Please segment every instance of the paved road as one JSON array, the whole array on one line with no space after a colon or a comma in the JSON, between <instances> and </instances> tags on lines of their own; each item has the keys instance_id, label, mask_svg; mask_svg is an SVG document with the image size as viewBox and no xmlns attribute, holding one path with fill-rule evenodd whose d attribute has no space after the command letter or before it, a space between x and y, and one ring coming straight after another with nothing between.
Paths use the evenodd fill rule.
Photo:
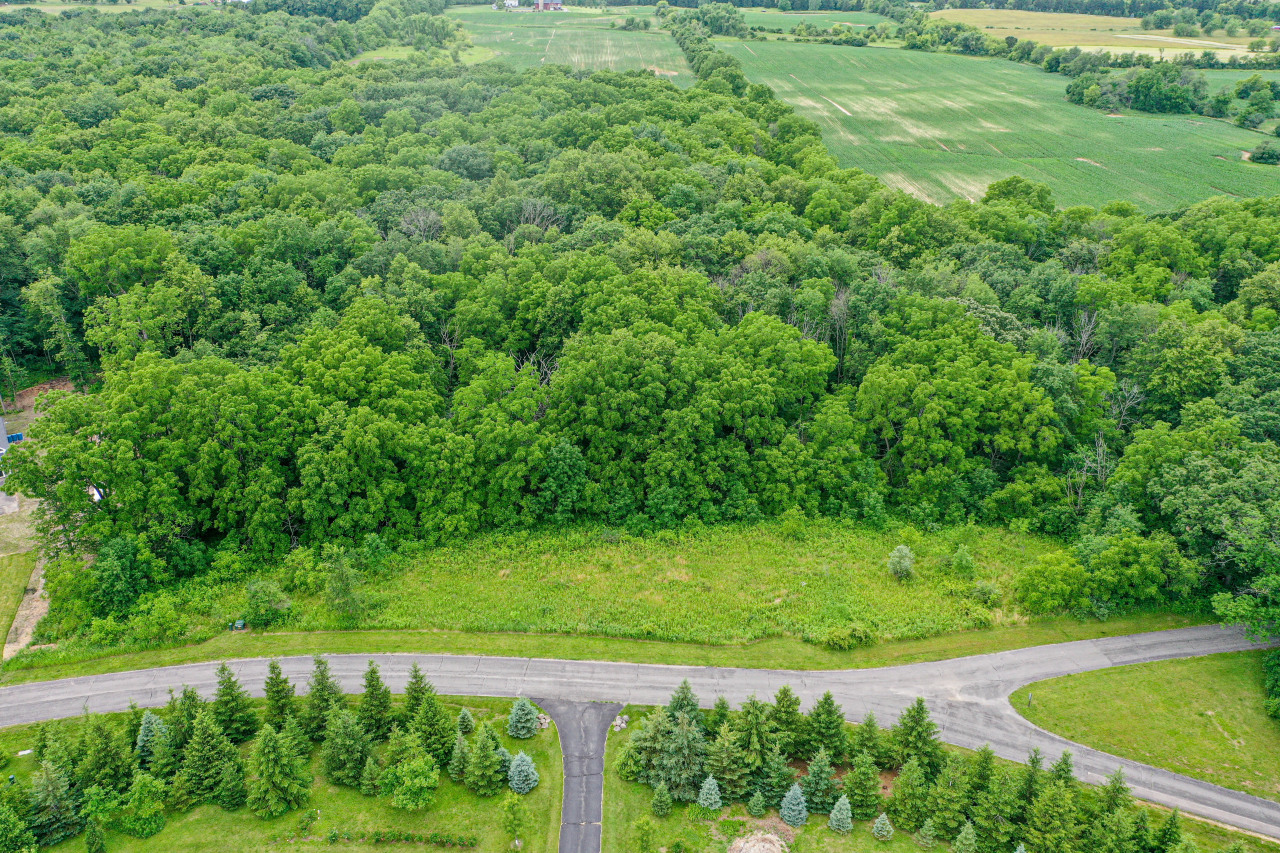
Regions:
<instances>
[{"instance_id":1,"label":"paved road","mask_svg":"<svg viewBox=\"0 0 1280 853\"><path fill-rule=\"evenodd\" d=\"M565 781L559 853L600 853L601 843L605 746L610 724L624 707L616 703L570 702L564 700L537 698L535 702L555 720L563 753Z\"/></svg>"},{"instance_id":2,"label":"paved road","mask_svg":"<svg viewBox=\"0 0 1280 853\"><path fill-rule=\"evenodd\" d=\"M1047 678L1113 666L1256 648L1240 632L1206 626L1037 647L946 661L866 670L826 671L761 670L471 656L395 654L374 655L390 688L402 691L411 665L417 661L443 694L542 697L545 701L659 704L687 677L707 707L721 694L735 704L754 694L764 697L789 683L807 705L830 689L851 720L873 711L883 725L892 721L918 696L924 696L945 740L975 750L988 743L1000 757L1021 761L1032 747L1040 747L1051 760L1068 747L1074 753L1077 776L1095 783L1122 765L1136 796L1280 840L1280 804L1116 757L1066 741L1027 722L1009 705L1008 696L1020 686ZM78 715L86 705L94 712L122 711L132 699L146 707L165 703L168 688L188 684L211 696L216 685L215 664L204 663L0 688L0 727ZM347 691L358 692L369 655L329 655L331 670ZM255 658L231 663L247 688L260 695L268 660ZM284 672L301 684L311 669L309 658L283 658ZM574 746L565 752L585 757L592 751Z\"/></svg>"}]
</instances>

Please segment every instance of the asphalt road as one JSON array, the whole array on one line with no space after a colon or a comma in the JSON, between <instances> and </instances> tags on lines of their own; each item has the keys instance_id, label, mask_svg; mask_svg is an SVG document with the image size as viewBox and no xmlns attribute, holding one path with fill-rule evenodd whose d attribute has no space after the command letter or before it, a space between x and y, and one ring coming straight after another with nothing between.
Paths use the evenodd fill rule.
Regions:
<instances>
[{"instance_id":1,"label":"asphalt road","mask_svg":"<svg viewBox=\"0 0 1280 853\"><path fill-rule=\"evenodd\" d=\"M554 699L536 698L535 702L555 721L562 746L565 778L559 853L599 853L601 845L605 747L610 724L624 707L616 703L571 702Z\"/></svg>"},{"instance_id":2,"label":"asphalt road","mask_svg":"<svg viewBox=\"0 0 1280 853\"><path fill-rule=\"evenodd\" d=\"M1064 748L1073 751L1077 776L1094 784L1121 766L1137 797L1280 840L1280 804L1079 746L1034 726L1013 710L1007 699L1016 688L1042 679L1120 665L1256 648L1240 632L1207 626L1037 647L938 662L864 670L791 671L469 656L397 654L328 656L333 673L347 691L359 692L368 659L376 659L390 688L402 691L411 665L417 661L442 694L540 697L549 713L560 703L662 704L686 677L708 708L719 694L736 704L753 695L769 697L783 684L790 684L807 706L830 690L852 721L872 711L885 726L919 696L924 696L945 741L974 750L988 743L1000 757L1021 761L1033 747L1039 747L1052 762ZM85 707L97 713L125 710L131 699L143 706L162 706L170 688L191 685L210 697L216 687L215 664L205 663L0 687L0 727L78 715ZM595 784L576 762L593 766L607 708L563 708L569 722L559 727L567 766L591 793ZM560 848L571 853L594 853L591 816L599 814L599 801L572 813L567 795L565 819L578 846ZM268 659L231 662L246 688L260 696ZM301 685L312 668L309 657L281 659L285 673Z\"/></svg>"}]
</instances>

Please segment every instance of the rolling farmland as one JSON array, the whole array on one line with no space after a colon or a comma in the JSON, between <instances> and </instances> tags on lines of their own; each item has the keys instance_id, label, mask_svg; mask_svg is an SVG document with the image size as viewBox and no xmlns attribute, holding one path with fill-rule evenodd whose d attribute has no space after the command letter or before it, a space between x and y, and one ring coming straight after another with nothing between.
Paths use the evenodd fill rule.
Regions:
<instances>
[{"instance_id":1,"label":"rolling farmland","mask_svg":"<svg viewBox=\"0 0 1280 853\"><path fill-rule=\"evenodd\" d=\"M1171 209L1215 195L1257 196L1280 193L1280 169L1244 163L1241 152L1254 148L1267 136L1199 116L1109 115L1064 101L1065 78L1007 61L879 48L856 48L771 41L746 43L722 39L718 45L741 61L750 80L769 84L778 95L821 126L826 141L842 164L867 170L887 183L934 202L981 197L988 183L1016 174L1051 185L1060 205L1100 205L1115 199L1129 199L1150 211Z\"/></svg>"}]
</instances>

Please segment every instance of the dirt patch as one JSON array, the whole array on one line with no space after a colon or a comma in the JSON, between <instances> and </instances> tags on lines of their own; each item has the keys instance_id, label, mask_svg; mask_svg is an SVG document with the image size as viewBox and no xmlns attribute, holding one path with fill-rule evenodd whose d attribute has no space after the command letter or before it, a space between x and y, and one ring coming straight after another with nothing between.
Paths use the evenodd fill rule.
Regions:
<instances>
[{"instance_id":1,"label":"dirt patch","mask_svg":"<svg viewBox=\"0 0 1280 853\"><path fill-rule=\"evenodd\" d=\"M678 75L679 71L660 68L655 66L647 66L645 69L658 76L667 77L673 77Z\"/></svg>"},{"instance_id":2,"label":"dirt patch","mask_svg":"<svg viewBox=\"0 0 1280 853\"><path fill-rule=\"evenodd\" d=\"M18 392L16 409L30 409L39 395L51 390L60 390L73 391L74 387L71 381L65 378L59 378L36 385ZM9 402L5 402L5 410L12 410L15 406Z\"/></svg>"},{"instance_id":3,"label":"dirt patch","mask_svg":"<svg viewBox=\"0 0 1280 853\"><path fill-rule=\"evenodd\" d=\"M748 836L737 839L729 846L728 853L786 853L788 847L778 836L762 832L756 832Z\"/></svg>"},{"instance_id":4,"label":"dirt patch","mask_svg":"<svg viewBox=\"0 0 1280 853\"><path fill-rule=\"evenodd\" d=\"M1251 159L1252 153L1248 151L1241 151L1241 159L1245 161L1250 161Z\"/></svg>"},{"instance_id":5,"label":"dirt patch","mask_svg":"<svg viewBox=\"0 0 1280 853\"><path fill-rule=\"evenodd\" d=\"M43 561L38 561L35 569L27 585L26 591L14 619L4 646L1 659L8 660L30 644L37 624L48 612L49 602L44 590L44 582Z\"/></svg>"},{"instance_id":6,"label":"dirt patch","mask_svg":"<svg viewBox=\"0 0 1280 853\"><path fill-rule=\"evenodd\" d=\"M1081 157L1075 158L1075 160L1080 162L1084 162L1097 167L1101 168L1105 168L1099 163L1090 159Z\"/></svg>"},{"instance_id":7,"label":"dirt patch","mask_svg":"<svg viewBox=\"0 0 1280 853\"><path fill-rule=\"evenodd\" d=\"M1116 118L1120 118L1125 117L1121 114L1113 113L1109 114L1106 114L1106 117Z\"/></svg>"}]
</instances>

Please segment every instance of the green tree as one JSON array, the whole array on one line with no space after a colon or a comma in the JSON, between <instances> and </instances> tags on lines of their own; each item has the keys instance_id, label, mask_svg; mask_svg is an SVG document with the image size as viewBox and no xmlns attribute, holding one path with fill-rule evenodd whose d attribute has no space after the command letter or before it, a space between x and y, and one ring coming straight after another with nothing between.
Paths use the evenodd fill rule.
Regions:
<instances>
[{"instance_id":1,"label":"green tree","mask_svg":"<svg viewBox=\"0 0 1280 853\"><path fill-rule=\"evenodd\" d=\"M762 769L760 786L768 802L775 807L780 803L782 798L795 781L795 774L780 751L775 746L766 757L766 763Z\"/></svg>"},{"instance_id":2,"label":"green tree","mask_svg":"<svg viewBox=\"0 0 1280 853\"><path fill-rule=\"evenodd\" d=\"M884 736L873 713L868 713L864 719L855 728L850 743L850 754L854 756L865 752L872 760L875 766L881 766L884 759L885 747Z\"/></svg>"},{"instance_id":3,"label":"green tree","mask_svg":"<svg viewBox=\"0 0 1280 853\"><path fill-rule=\"evenodd\" d=\"M713 776L708 775L700 787L696 802L699 807L709 813L719 811L723 806L719 785Z\"/></svg>"},{"instance_id":4,"label":"green tree","mask_svg":"<svg viewBox=\"0 0 1280 853\"><path fill-rule=\"evenodd\" d=\"M390 802L394 807L407 810L420 811L427 809L433 803L439 784L439 767L430 756L423 755L389 766L383 775L382 782L383 787L391 792Z\"/></svg>"},{"instance_id":5,"label":"green tree","mask_svg":"<svg viewBox=\"0 0 1280 853\"><path fill-rule=\"evenodd\" d=\"M872 827L872 834L878 840L882 842L886 842L892 839L894 832L894 828L887 815L882 813L876 819Z\"/></svg>"},{"instance_id":6,"label":"green tree","mask_svg":"<svg viewBox=\"0 0 1280 853\"><path fill-rule=\"evenodd\" d=\"M533 761L525 752L521 751L513 757L508 772L508 784L512 791L522 795L530 793L539 783L539 776Z\"/></svg>"},{"instance_id":7,"label":"green tree","mask_svg":"<svg viewBox=\"0 0 1280 853\"><path fill-rule=\"evenodd\" d=\"M517 841L522 836L527 819L525 806L523 801L519 796L509 793L503 798L502 805L503 827L505 832Z\"/></svg>"},{"instance_id":8,"label":"green tree","mask_svg":"<svg viewBox=\"0 0 1280 853\"><path fill-rule=\"evenodd\" d=\"M673 805L672 799L668 789L665 783L659 782L655 787L651 802L651 809L654 815L658 817L666 817L671 813Z\"/></svg>"},{"instance_id":9,"label":"green tree","mask_svg":"<svg viewBox=\"0 0 1280 853\"><path fill-rule=\"evenodd\" d=\"M883 810L884 805L881 794L881 782L876 766L867 752L863 751L855 755L851 768L844 778L844 789L850 804L853 818L861 821L870 820Z\"/></svg>"},{"instance_id":10,"label":"green tree","mask_svg":"<svg viewBox=\"0 0 1280 853\"><path fill-rule=\"evenodd\" d=\"M932 849L937 844L936 834L932 819L926 819L924 823L912 836L916 844L923 849Z\"/></svg>"},{"instance_id":11,"label":"green tree","mask_svg":"<svg viewBox=\"0 0 1280 853\"><path fill-rule=\"evenodd\" d=\"M153 761L158 743L167 733L168 727L154 712L148 711L143 714L135 744L135 752L140 768L145 771L150 767Z\"/></svg>"},{"instance_id":12,"label":"green tree","mask_svg":"<svg viewBox=\"0 0 1280 853\"><path fill-rule=\"evenodd\" d=\"M699 708L699 701L689 682L685 678L673 694L667 706L667 712L673 722L680 713L684 713L692 720L701 722L702 718Z\"/></svg>"},{"instance_id":13,"label":"green tree","mask_svg":"<svg viewBox=\"0 0 1280 853\"><path fill-rule=\"evenodd\" d=\"M744 703L733 725L733 737L743 763L743 768L749 777L758 781L769 751L774 748L778 738L769 706L752 696ZM729 781L717 774L717 779L723 782ZM730 786L737 790L738 784L734 783Z\"/></svg>"},{"instance_id":14,"label":"green tree","mask_svg":"<svg viewBox=\"0 0 1280 853\"><path fill-rule=\"evenodd\" d=\"M908 545L898 545L891 553L887 564L891 575L899 581L910 581L914 576L914 570L915 556Z\"/></svg>"},{"instance_id":15,"label":"green tree","mask_svg":"<svg viewBox=\"0 0 1280 853\"><path fill-rule=\"evenodd\" d=\"M894 783L893 790L887 806L887 812L900 827L909 832L917 831L928 816L928 800L930 788L929 783L919 759L913 757L903 765Z\"/></svg>"},{"instance_id":16,"label":"green tree","mask_svg":"<svg viewBox=\"0 0 1280 853\"><path fill-rule=\"evenodd\" d=\"M440 764L445 764L451 757L455 739L458 728L432 687L423 696L419 704L417 715L414 719L412 729L420 737L423 749Z\"/></svg>"},{"instance_id":17,"label":"green tree","mask_svg":"<svg viewBox=\"0 0 1280 853\"><path fill-rule=\"evenodd\" d=\"M1075 787L1076 782L1072 755L1070 751L1064 751L1057 762L1050 767L1049 776L1051 782L1057 782L1069 788Z\"/></svg>"},{"instance_id":18,"label":"green tree","mask_svg":"<svg viewBox=\"0 0 1280 853\"><path fill-rule=\"evenodd\" d=\"M391 692L382 681L377 664L370 659L364 678L364 690L358 706L357 717L370 739L376 742L385 740L390 731L392 711L391 706Z\"/></svg>"},{"instance_id":19,"label":"green tree","mask_svg":"<svg viewBox=\"0 0 1280 853\"><path fill-rule=\"evenodd\" d=\"M0 802L0 850L4 853L35 853L37 846L35 837L26 824L14 810L5 803Z\"/></svg>"},{"instance_id":20,"label":"green tree","mask_svg":"<svg viewBox=\"0 0 1280 853\"><path fill-rule=\"evenodd\" d=\"M789 686L785 685L776 692L769 717L781 751L784 755L793 757L801 754L803 745L807 737L806 717L801 713L801 700Z\"/></svg>"},{"instance_id":21,"label":"green tree","mask_svg":"<svg viewBox=\"0 0 1280 853\"><path fill-rule=\"evenodd\" d=\"M976 833L973 824L966 821L958 834L952 847L952 853L977 853L977 844Z\"/></svg>"},{"instance_id":22,"label":"green tree","mask_svg":"<svg viewBox=\"0 0 1280 853\"><path fill-rule=\"evenodd\" d=\"M1100 808L1105 814L1128 809L1133 804L1131 790L1127 784L1122 767L1119 767L1108 777L1100 792Z\"/></svg>"},{"instance_id":23,"label":"green tree","mask_svg":"<svg viewBox=\"0 0 1280 853\"><path fill-rule=\"evenodd\" d=\"M214 802L223 779L224 767L231 762L239 762L238 753L216 721L211 708L205 708L196 716L192 737L184 752L181 768L178 773L182 791L194 804Z\"/></svg>"},{"instance_id":24,"label":"green tree","mask_svg":"<svg viewBox=\"0 0 1280 853\"><path fill-rule=\"evenodd\" d=\"M757 818L763 817L767 812L768 808L763 791L757 789L748 800L747 807L748 814Z\"/></svg>"},{"instance_id":25,"label":"green tree","mask_svg":"<svg viewBox=\"0 0 1280 853\"><path fill-rule=\"evenodd\" d=\"M852 814L849 800L846 795L841 795L832 808L828 822L828 826L831 830L840 834L848 834L852 829Z\"/></svg>"},{"instance_id":26,"label":"green tree","mask_svg":"<svg viewBox=\"0 0 1280 853\"><path fill-rule=\"evenodd\" d=\"M503 767L503 761L498 752L500 745L488 722L480 725L470 750L464 778L466 787L474 793L481 796L496 796L506 784L506 774Z\"/></svg>"},{"instance_id":27,"label":"green tree","mask_svg":"<svg viewBox=\"0 0 1280 853\"><path fill-rule=\"evenodd\" d=\"M264 684L266 702L263 717L264 723L271 726L278 731L282 730L287 718L294 715L296 711L295 687L284 674L278 661L273 659L268 666L268 674Z\"/></svg>"},{"instance_id":28,"label":"green tree","mask_svg":"<svg viewBox=\"0 0 1280 853\"><path fill-rule=\"evenodd\" d=\"M508 717L507 730L507 736L518 739L526 739L534 737L537 732L537 709L526 698L519 698L513 705Z\"/></svg>"},{"instance_id":29,"label":"green tree","mask_svg":"<svg viewBox=\"0 0 1280 853\"><path fill-rule=\"evenodd\" d=\"M942 769L946 762L946 756L937 734L937 726L932 720L923 698L919 698L902 714L891 732L900 761L904 764L914 757L918 761L928 780L933 780Z\"/></svg>"},{"instance_id":30,"label":"green tree","mask_svg":"<svg viewBox=\"0 0 1280 853\"><path fill-rule=\"evenodd\" d=\"M321 751L321 766L326 778L333 784L351 787L358 787L365 762L371 750L368 735L356 715L342 706L334 705L329 712L324 728L326 735Z\"/></svg>"},{"instance_id":31,"label":"green tree","mask_svg":"<svg viewBox=\"0 0 1280 853\"><path fill-rule=\"evenodd\" d=\"M848 751L848 743L842 707L836 703L831 693L827 691L808 713L808 726L810 751L808 757L813 758L819 750L825 749L833 764L844 764Z\"/></svg>"},{"instance_id":32,"label":"green tree","mask_svg":"<svg viewBox=\"0 0 1280 853\"><path fill-rule=\"evenodd\" d=\"M211 707L214 718L232 744L240 744L250 739L257 730L258 718L252 707L250 698L228 665L224 661L217 669L218 686Z\"/></svg>"},{"instance_id":33,"label":"green tree","mask_svg":"<svg viewBox=\"0 0 1280 853\"><path fill-rule=\"evenodd\" d=\"M1074 853L1078 850L1079 834L1077 807L1071 789L1059 782L1054 782L1044 787L1033 802L1027 814L1025 829L1025 843L1029 853Z\"/></svg>"},{"instance_id":34,"label":"green tree","mask_svg":"<svg viewBox=\"0 0 1280 853\"><path fill-rule=\"evenodd\" d=\"M469 735L475 730L475 722L473 717L468 709L464 708L459 713L456 726L458 732L464 735Z\"/></svg>"},{"instance_id":35,"label":"green tree","mask_svg":"<svg viewBox=\"0 0 1280 853\"><path fill-rule=\"evenodd\" d=\"M382 791L382 769L374 755L370 755L367 759L361 773L359 789L364 796L375 796Z\"/></svg>"},{"instance_id":36,"label":"green tree","mask_svg":"<svg viewBox=\"0 0 1280 853\"><path fill-rule=\"evenodd\" d=\"M1157 849L1166 853L1173 850L1183 839L1179 810L1175 809L1169 813L1154 837L1154 843Z\"/></svg>"},{"instance_id":37,"label":"green tree","mask_svg":"<svg viewBox=\"0 0 1280 853\"><path fill-rule=\"evenodd\" d=\"M304 805L309 798L310 780L287 741L268 724L261 731L255 742L250 762L251 777L248 784L248 805L254 813L263 818L276 817Z\"/></svg>"},{"instance_id":38,"label":"green tree","mask_svg":"<svg viewBox=\"0 0 1280 853\"><path fill-rule=\"evenodd\" d=\"M841 785L835 774L830 757L824 747L820 748L815 757L810 761L806 775L800 779L800 783L808 807L813 813L829 813L841 791Z\"/></svg>"},{"instance_id":39,"label":"green tree","mask_svg":"<svg viewBox=\"0 0 1280 853\"><path fill-rule=\"evenodd\" d=\"M404 693L404 702L401 719L402 723L407 729L417 717L420 705L425 695L434 690L427 681L419 665L415 662L411 667L409 676ZM470 732L463 732L463 734L470 734Z\"/></svg>"},{"instance_id":40,"label":"green tree","mask_svg":"<svg viewBox=\"0 0 1280 853\"><path fill-rule=\"evenodd\" d=\"M737 738L726 720L721 726L716 737L707 744L705 769L708 774L715 777L724 798L730 802L740 800L745 796L749 780L748 773L748 764L744 751L739 747Z\"/></svg>"},{"instance_id":41,"label":"green tree","mask_svg":"<svg viewBox=\"0 0 1280 853\"><path fill-rule=\"evenodd\" d=\"M968 778L963 764L957 760L948 763L933 785L926 808L928 814L933 821L938 835L946 840L954 840L967 822L967 816L971 801Z\"/></svg>"},{"instance_id":42,"label":"green tree","mask_svg":"<svg viewBox=\"0 0 1280 853\"><path fill-rule=\"evenodd\" d=\"M808 811L804 796L799 784L793 784L781 801L780 817L789 826L796 827L803 826L808 820Z\"/></svg>"},{"instance_id":43,"label":"green tree","mask_svg":"<svg viewBox=\"0 0 1280 853\"><path fill-rule=\"evenodd\" d=\"M109 792L120 793L127 789L132 777L132 756L120 733L110 726L104 717L94 716L86 720L78 750L75 779L80 789L85 790L96 785Z\"/></svg>"},{"instance_id":44,"label":"green tree","mask_svg":"<svg viewBox=\"0 0 1280 853\"><path fill-rule=\"evenodd\" d=\"M723 696L718 696L711 712L707 716L705 722L705 729L711 733L719 732L722 726L732 721L733 714L728 700Z\"/></svg>"},{"instance_id":45,"label":"green tree","mask_svg":"<svg viewBox=\"0 0 1280 853\"><path fill-rule=\"evenodd\" d=\"M706 743L699 722L682 710L677 713L666 737L661 743L657 770L660 778L665 781L675 801L691 802L696 799L705 771Z\"/></svg>"},{"instance_id":46,"label":"green tree","mask_svg":"<svg viewBox=\"0 0 1280 853\"><path fill-rule=\"evenodd\" d=\"M247 799L247 793L243 766L238 753L233 753L229 759L223 764L217 788L214 795L214 800L223 810L234 811L244 806Z\"/></svg>"},{"instance_id":47,"label":"green tree","mask_svg":"<svg viewBox=\"0 0 1280 853\"><path fill-rule=\"evenodd\" d=\"M309 738L303 730L297 715L290 715L285 720L285 724L280 734L283 743L287 746L298 761L305 764L310 760L312 744Z\"/></svg>"},{"instance_id":48,"label":"green tree","mask_svg":"<svg viewBox=\"0 0 1280 853\"><path fill-rule=\"evenodd\" d=\"M164 788L162 783L147 773L139 772L133 778L131 786L125 800L119 823L122 831L137 838L148 838L158 833L164 828L166 821L164 813Z\"/></svg>"},{"instance_id":49,"label":"green tree","mask_svg":"<svg viewBox=\"0 0 1280 853\"><path fill-rule=\"evenodd\" d=\"M333 709L344 705L341 689L331 674L327 660L315 655L313 672L310 679L308 692L305 698L300 722L303 729L312 741L320 741L326 739L326 726Z\"/></svg>"},{"instance_id":50,"label":"green tree","mask_svg":"<svg viewBox=\"0 0 1280 853\"><path fill-rule=\"evenodd\" d=\"M31 805L30 828L41 847L51 846L79 834L83 827L79 806L65 773L53 763L46 759L40 763L31 780Z\"/></svg>"},{"instance_id":51,"label":"green tree","mask_svg":"<svg viewBox=\"0 0 1280 853\"><path fill-rule=\"evenodd\" d=\"M460 733L456 737L447 768L448 775L453 782L459 784L463 782L470 759L470 751L465 737Z\"/></svg>"}]
</instances>

